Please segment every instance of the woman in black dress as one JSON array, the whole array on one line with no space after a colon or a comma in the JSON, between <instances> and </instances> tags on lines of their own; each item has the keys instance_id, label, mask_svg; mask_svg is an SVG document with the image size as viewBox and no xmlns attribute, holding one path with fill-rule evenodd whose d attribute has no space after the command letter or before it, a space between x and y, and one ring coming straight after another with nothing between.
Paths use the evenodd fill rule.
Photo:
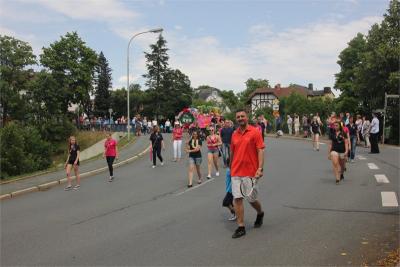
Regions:
<instances>
[{"instance_id":1,"label":"woman in black dress","mask_svg":"<svg viewBox=\"0 0 400 267\"><path fill-rule=\"evenodd\" d=\"M165 151L165 147L162 134L161 134L158 126L155 126L154 125L152 134L150 135L150 139L151 143L150 148L152 151L153 166L151 167L155 168L156 166L156 156L158 157L161 162L161 165L164 165L164 163L163 159L161 155L161 149L164 149Z\"/></svg>"},{"instance_id":2,"label":"woman in black dress","mask_svg":"<svg viewBox=\"0 0 400 267\"><path fill-rule=\"evenodd\" d=\"M64 189L67 191L72 189L71 169L73 167L76 178L76 185L72 188L76 190L80 188L79 164L80 148L74 136L70 136L69 141L68 150L69 154L66 162L64 168L65 166L67 176L68 184L66 188Z\"/></svg>"},{"instance_id":3,"label":"woman in black dress","mask_svg":"<svg viewBox=\"0 0 400 267\"><path fill-rule=\"evenodd\" d=\"M344 162L346 161L349 148L348 138L346 133L344 132L340 121L336 121L334 124L335 133L331 137L331 143L328 150L328 157L332 162L333 169L336 180L336 184L339 184L340 180L344 179L343 173L344 171Z\"/></svg>"}]
</instances>

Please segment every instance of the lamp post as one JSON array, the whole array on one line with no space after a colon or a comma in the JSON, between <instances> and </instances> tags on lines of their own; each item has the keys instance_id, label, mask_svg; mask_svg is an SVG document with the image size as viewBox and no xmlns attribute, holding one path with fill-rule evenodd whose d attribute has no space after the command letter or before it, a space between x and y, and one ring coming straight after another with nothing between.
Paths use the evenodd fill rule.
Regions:
<instances>
[{"instance_id":1,"label":"lamp post","mask_svg":"<svg viewBox=\"0 0 400 267\"><path fill-rule=\"evenodd\" d=\"M128 43L127 52L127 125L128 139L129 142L130 138L130 117L129 90L129 51L130 45L132 41L136 36L146 33L159 33L163 31L163 29L161 28L157 28L155 29L154 29L138 33L132 36Z\"/></svg>"}]
</instances>

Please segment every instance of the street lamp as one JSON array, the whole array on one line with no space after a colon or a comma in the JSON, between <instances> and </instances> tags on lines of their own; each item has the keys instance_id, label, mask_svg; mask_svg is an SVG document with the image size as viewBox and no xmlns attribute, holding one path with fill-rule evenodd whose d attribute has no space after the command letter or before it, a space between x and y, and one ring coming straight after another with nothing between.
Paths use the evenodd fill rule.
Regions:
<instances>
[{"instance_id":1,"label":"street lamp","mask_svg":"<svg viewBox=\"0 0 400 267\"><path fill-rule=\"evenodd\" d=\"M130 139L130 113L129 94L129 51L130 45L132 41L136 36L146 33L159 33L163 31L163 29L161 28L158 28L154 29L138 33L132 36L130 40L129 41L127 49L127 126L128 138L128 142Z\"/></svg>"}]
</instances>

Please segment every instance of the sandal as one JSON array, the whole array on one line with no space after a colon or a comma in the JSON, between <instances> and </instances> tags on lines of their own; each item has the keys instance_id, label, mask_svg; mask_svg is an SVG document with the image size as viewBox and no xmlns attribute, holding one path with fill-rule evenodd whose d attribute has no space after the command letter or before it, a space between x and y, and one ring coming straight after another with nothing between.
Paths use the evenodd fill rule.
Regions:
<instances>
[{"instance_id":1,"label":"sandal","mask_svg":"<svg viewBox=\"0 0 400 267\"><path fill-rule=\"evenodd\" d=\"M200 178L197 183L200 184L202 183L202 180Z\"/></svg>"}]
</instances>

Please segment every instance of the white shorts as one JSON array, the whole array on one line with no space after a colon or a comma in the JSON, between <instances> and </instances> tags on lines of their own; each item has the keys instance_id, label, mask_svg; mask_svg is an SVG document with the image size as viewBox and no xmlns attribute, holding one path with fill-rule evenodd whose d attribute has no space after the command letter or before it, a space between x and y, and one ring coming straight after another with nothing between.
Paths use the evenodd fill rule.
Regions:
<instances>
[{"instance_id":1,"label":"white shorts","mask_svg":"<svg viewBox=\"0 0 400 267\"><path fill-rule=\"evenodd\" d=\"M240 177L234 176L236 177L232 177L232 192L234 199L240 198L244 198L249 202L251 203L256 201L257 200L258 190L258 179L250 177Z\"/></svg>"},{"instance_id":2,"label":"white shorts","mask_svg":"<svg viewBox=\"0 0 400 267\"><path fill-rule=\"evenodd\" d=\"M337 156L341 159L345 159L345 155L346 157L345 153L339 153L335 151L331 151L330 153L332 157L335 156Z\"/></svg>"}]
</instances>

